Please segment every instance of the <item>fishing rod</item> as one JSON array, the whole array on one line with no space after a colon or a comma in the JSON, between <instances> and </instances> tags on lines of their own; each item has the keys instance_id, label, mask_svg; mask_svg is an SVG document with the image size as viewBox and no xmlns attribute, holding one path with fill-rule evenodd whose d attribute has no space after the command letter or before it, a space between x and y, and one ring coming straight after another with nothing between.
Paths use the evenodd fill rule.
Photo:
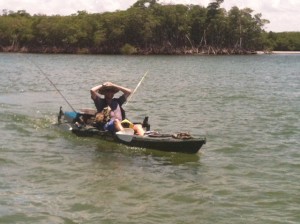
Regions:
<instances>
[{"instance_id":1,"label":"fishing rod","mask_svg":"<svg viewBox=\"0 0 300 224\"><path fill-rule=\"evenodd\" d=\"M45 75L44 76L51 84L60 95L70 107L75 113L76 111L65 97L61 92L56 86L50 79L42 69L35 63L28 58L26 57L27 60L37 67L41 74Z\"/></svg>"},{"instance_id":2,"label":"fishing rod","mask_svg":"<svg viewBox=\"0 0 300 224\"><path fill-rule=\"evenodd\" d=\"M139 83L138 83L136 87L132 93L132 95L131 93L127 100L125 104L123 105L126 106L127 105L129 101L137 90L146 76L148 74L148 70L143 76Z\"/></svg>"}]
</instances>

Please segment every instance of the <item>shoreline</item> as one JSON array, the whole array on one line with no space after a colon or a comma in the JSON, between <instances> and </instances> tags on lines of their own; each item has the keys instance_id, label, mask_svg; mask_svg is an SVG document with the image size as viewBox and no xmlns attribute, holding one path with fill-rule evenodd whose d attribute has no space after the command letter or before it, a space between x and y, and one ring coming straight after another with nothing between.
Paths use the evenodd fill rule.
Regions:
<instances>
[{"instance_id":1,"label":"shoreline","mask_svg":"<svg viewBox=\"0 0 300 224\"><path fill-rule=\"evenodd\" d=\"M300 54L300 51L273 51L273 54Z\"/></svg>"},{"instance_id":2,"label":"shoreline","mask_svg":"<svg viewBox=\"0 0 300 224\"><path fill-rule=\"evenodd\" d=\"M262 51L264 50L256 51L229 49L215 49L211 47L207 49L191 49L187 48L181 49L160 49L157 51L152 50L154 49L148 50L140 50L137 52L125 54L118 52L101 52L93 51L93 49L83 48L66 49L60 48L50 48L38 49L32 50L25 47L19 48L7 47L9 48L4 48L0 46L0 53L25 53L48 54L84 54L97 55L95 54L104 55L253 55L274 54L278 54L285 55L283 54L295 55L300 54L300 51Z\"/></svg>"},{"instance_id":3,"label":"shoreline","mask_svg":"<svg viewBox=\"0 0 300 224\"><path fill-rule=\"evenodd\" d=\"M269 52L261 51L257 51L257 54L300 54L300 51L267 51Z\"/></svg>"}]
</instances>

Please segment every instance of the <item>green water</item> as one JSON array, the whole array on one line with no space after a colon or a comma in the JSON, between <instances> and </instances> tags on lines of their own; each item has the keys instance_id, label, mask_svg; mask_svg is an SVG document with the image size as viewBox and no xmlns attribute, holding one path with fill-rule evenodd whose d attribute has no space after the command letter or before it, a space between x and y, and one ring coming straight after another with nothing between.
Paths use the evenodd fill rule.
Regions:
<instances>
[{"instance_id":1,"label":"green water","mask_svg":"<svg viewBox=\"0 0 300 224\"><path fill-rule=\"evenodd\" d=\"M273 223L299 223L300 157L299 147L300 131L300 55L215 56L94 56L72 55L6 54L0 54L0 223L222 223L249 223L264 224ZM74 108L93 108L89 93L90 88L105 81L111 81L134 89L146 71L150 71L142 84L126 107L128 118L139 122L148 114L152 129L164 132L189 131L194 135L206 135L207 143L198 154L189 155L126 147L102 141L76 137L53 128L59 107L70 110L66 103L40 71L37 66L49 77Z\"/></svg>"}]
</instances>

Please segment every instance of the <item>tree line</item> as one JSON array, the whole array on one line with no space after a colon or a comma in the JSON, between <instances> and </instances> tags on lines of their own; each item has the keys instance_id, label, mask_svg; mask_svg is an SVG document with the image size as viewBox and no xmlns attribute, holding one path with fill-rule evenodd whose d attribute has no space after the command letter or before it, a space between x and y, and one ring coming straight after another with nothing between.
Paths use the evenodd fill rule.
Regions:
<instances>
[{"instance_id":1,"label":"tree line","mask_svg":"<svg viewBox=\"0 0 300 224\"><path fill-rule=\"evenodd\" d=\"M249 8L240 9L234 6L228 11L220 7L224 0L217 0L211 3L206 7L198 5L169 4L165 5L158 3L158 0L139 0L126 10L121 11L98 13L88 13L83 10L68 16L54 15L50 16L37 14L32 16L23 9L16 12L3 10L0 20L0 51L44 53L81 53L104 54L193 54L201 53L206 54L240 54L251 53L257 50L271 50L276 49L299 50L299 33L266 33L262 27L270 21L263 19L260 13L253 15L253 10Z\"/></svg>"},{"instance_id":2,"label":"tree line","mask_svg":"<svg viewBox=\"0 0 300 224\"><path fill-rule=\"evenodd\" d=\"M271 31L271 32L263 34L265 40L264 43L265 49L272 51L300 51L300 32L283 32L275 33Z\"/></svg>"}]
</instances>

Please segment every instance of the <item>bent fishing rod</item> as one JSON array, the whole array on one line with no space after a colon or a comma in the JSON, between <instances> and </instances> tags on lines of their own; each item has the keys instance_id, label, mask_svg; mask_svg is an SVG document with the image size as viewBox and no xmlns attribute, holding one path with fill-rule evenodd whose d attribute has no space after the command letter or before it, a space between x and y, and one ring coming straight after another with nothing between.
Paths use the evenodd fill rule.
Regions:
<instances>
[{"instance_id":1,"label":"bent fishing rod","mask_svg":"<svg viewBox=\"0 0 300 224\"><path fill-rule=\"evenodd\" d=\"M65 97L61 92L56 86L50 79L42 69L36 64L28 58L26 57L27 60L37 67L41 74L45 75L44 76L51 84L60 95L64 100L70 107L75 113L76 111Z\"/></svg>"},{"instance_id":2,"label":"bent fishing rod","mask_svg":"<svg viewBox=\"0 0 300 224\"><path fill-rule=\"evenodd\" d=\"M143 76L139 83L138 83L136 87L132 93L132 95L131 93L127 100L125 104L123 105L126 106L127 105L129 101L137 90L146 76L148 74L148 70Z\"/></svg>"}]
</instances>

